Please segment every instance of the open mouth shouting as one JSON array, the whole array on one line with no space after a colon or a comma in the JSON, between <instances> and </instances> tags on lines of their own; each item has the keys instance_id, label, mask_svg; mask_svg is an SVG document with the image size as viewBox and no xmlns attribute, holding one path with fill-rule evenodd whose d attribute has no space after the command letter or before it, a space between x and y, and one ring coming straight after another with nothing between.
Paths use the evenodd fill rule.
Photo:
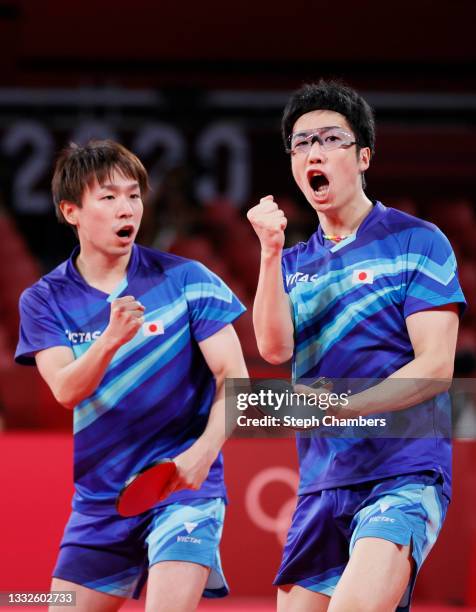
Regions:
<instances>
[{"instance_id":1,"label":"open mouth shouting","mask_svg":"<svg viewBox=\"0 0 476 612\"><path fill-rule=\"evenodd\" d=\"M123 226L116 231L116 235L123 241L127 242L131 240L134 234L134 226L130 224Z\"/></svg>"},{"instance_id":2,"label":"open mouth shouting","mask_svg":"<svg viewBox=\"0 0 476 612\"><path fill-rule=\"evenodd\" d=\"M317 201L323 201L327 198L329 190L329 181L325 174L317 170L312 170L307 173L308 181L314 196Z\"/></svg>"}]
</instances>

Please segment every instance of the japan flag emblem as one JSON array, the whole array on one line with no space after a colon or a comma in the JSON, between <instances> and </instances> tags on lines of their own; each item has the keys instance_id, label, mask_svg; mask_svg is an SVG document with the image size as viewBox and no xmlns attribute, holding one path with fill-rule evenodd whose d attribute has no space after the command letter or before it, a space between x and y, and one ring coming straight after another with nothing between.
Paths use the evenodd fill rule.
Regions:
<instances>
[{"instance_id":1,"label":"japan flag emblem","mask_svg":"<svg viewBox=\"0 0 476 612\"><path fill-rule=\"evenodd\" d=\"M155 320L153 321L146 321L142 327L143 333L145 337L160 335L164 334L164 325L162 320Z\"/></svg>"},{"instance_id":2,"label":"japan flag emblem","mask_svg":"<svg viewBox=\"0 0 476 612\"><path fill-rule=\"evenodd\" d=\"M373 270L367 269L357 269L353 271L352 282L353 285L362 284L373 284L374 278L374 274Z\"/></svg>"}]
</instances>

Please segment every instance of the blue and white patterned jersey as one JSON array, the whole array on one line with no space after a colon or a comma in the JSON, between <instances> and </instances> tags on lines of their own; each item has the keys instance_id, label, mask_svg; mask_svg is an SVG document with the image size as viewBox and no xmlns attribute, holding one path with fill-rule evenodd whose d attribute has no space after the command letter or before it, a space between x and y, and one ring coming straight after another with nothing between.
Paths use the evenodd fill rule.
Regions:
<instances>
[{"instance_id":1,"label":"blue and white patterned jersey","mask_svg":"<svg viewBox=\"0 0 476 612\"><path fill-rule=\"evenodd\" d=\"M34 364L34 353L55 346L70 346L76 358L80 357L105 330L110 319L110 303L121 296L132 295L145 306L145 323L136 336L117 351L97 389L74 408L74 509L87 514L106 514L114 512L115 497L128 477L156 459L176 456L190 446L204 432L216 389L215 380L197 344L211 336L242 314L245 309L228 287L214 274L198 262L134 245L125 280L109 295L88 285L76 269L74 261L78 253L78 247L69 259L25 291L20 298L20 336L15 358L19 363ZM200 497L218 497L226 495L223 477L223 463L221 453L212 466L206 480L198 491L184 490L171 495L164 503Z\"/></svg>"},{"instance_id":2,"label":"blue and white patterned jersey","mask_svg":"<svg viewBox=\"0 0 476 612\"><path fill-rule=\"evenodd\" d=\"M282 260L285 288L291 300L295 333L295 346L293 358L293 380L319 378L384 379L412 360L414 355L405 320L412 313L458 302L463 310L465 302L457 277L455 256L447 239L436 226L381 204L377 202L356 233L336 244L326 240L320 227L306 243L300 243L284 251ZM348 439L298 436L297 440L300 462L300 494L304 493L418 471L435 470L441 472L449 488L451 463L450 441L444 438L408 437L404 439ZM450 399L444 394L430 401L430 409L440 411Z\"/></svg>"}]
</instances>

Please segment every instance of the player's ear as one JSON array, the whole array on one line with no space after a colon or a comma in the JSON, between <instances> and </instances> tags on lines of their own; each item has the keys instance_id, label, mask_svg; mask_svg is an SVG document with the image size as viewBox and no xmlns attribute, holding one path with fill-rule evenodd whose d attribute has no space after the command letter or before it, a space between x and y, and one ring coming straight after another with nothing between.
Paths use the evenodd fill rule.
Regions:
<instances>
[{"instance_id":1,"label":"player's ear","mask_svg":"<svg viewBox=\"0 0 476 612\"><path fill-rule=\"evenodd\" d=\"M62 200L59 204L59 208L66 222L72 225L77 225L77 216L78 206L74 203L68 200Z\"/></svg>"},{"instance_id":2,"label":"player's ear","mask_svg":"<svg viewBox=\"0 0 476 612\"><path fill-rule=\"evenodd\" d=\"M360 172L365 172L368 168L370 164L371 152L369 147L362 147L359 152L359 168Z\"/></svg>"}]
</instances>

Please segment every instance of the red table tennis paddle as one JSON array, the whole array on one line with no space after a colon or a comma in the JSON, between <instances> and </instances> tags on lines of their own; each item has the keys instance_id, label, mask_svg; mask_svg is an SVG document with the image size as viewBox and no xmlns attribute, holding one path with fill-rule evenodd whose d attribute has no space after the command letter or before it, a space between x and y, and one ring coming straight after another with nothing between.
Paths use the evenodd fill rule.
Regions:
<instances>
[{"instance_id":1,"label":"red table tennis paddle","mask_svg":"<svg viewBox=\"0 0 476 612\"><path fill-rule=\"evenodd\" d=\"M175 463L170 459L161 459L147 466L129 478L121 489L116 501L116 509L119 514L124 517L131 517L142 513L150 509L162 499L163 493L169 483L174 476L177 469Z\"/></svg>"}]
</instances>

